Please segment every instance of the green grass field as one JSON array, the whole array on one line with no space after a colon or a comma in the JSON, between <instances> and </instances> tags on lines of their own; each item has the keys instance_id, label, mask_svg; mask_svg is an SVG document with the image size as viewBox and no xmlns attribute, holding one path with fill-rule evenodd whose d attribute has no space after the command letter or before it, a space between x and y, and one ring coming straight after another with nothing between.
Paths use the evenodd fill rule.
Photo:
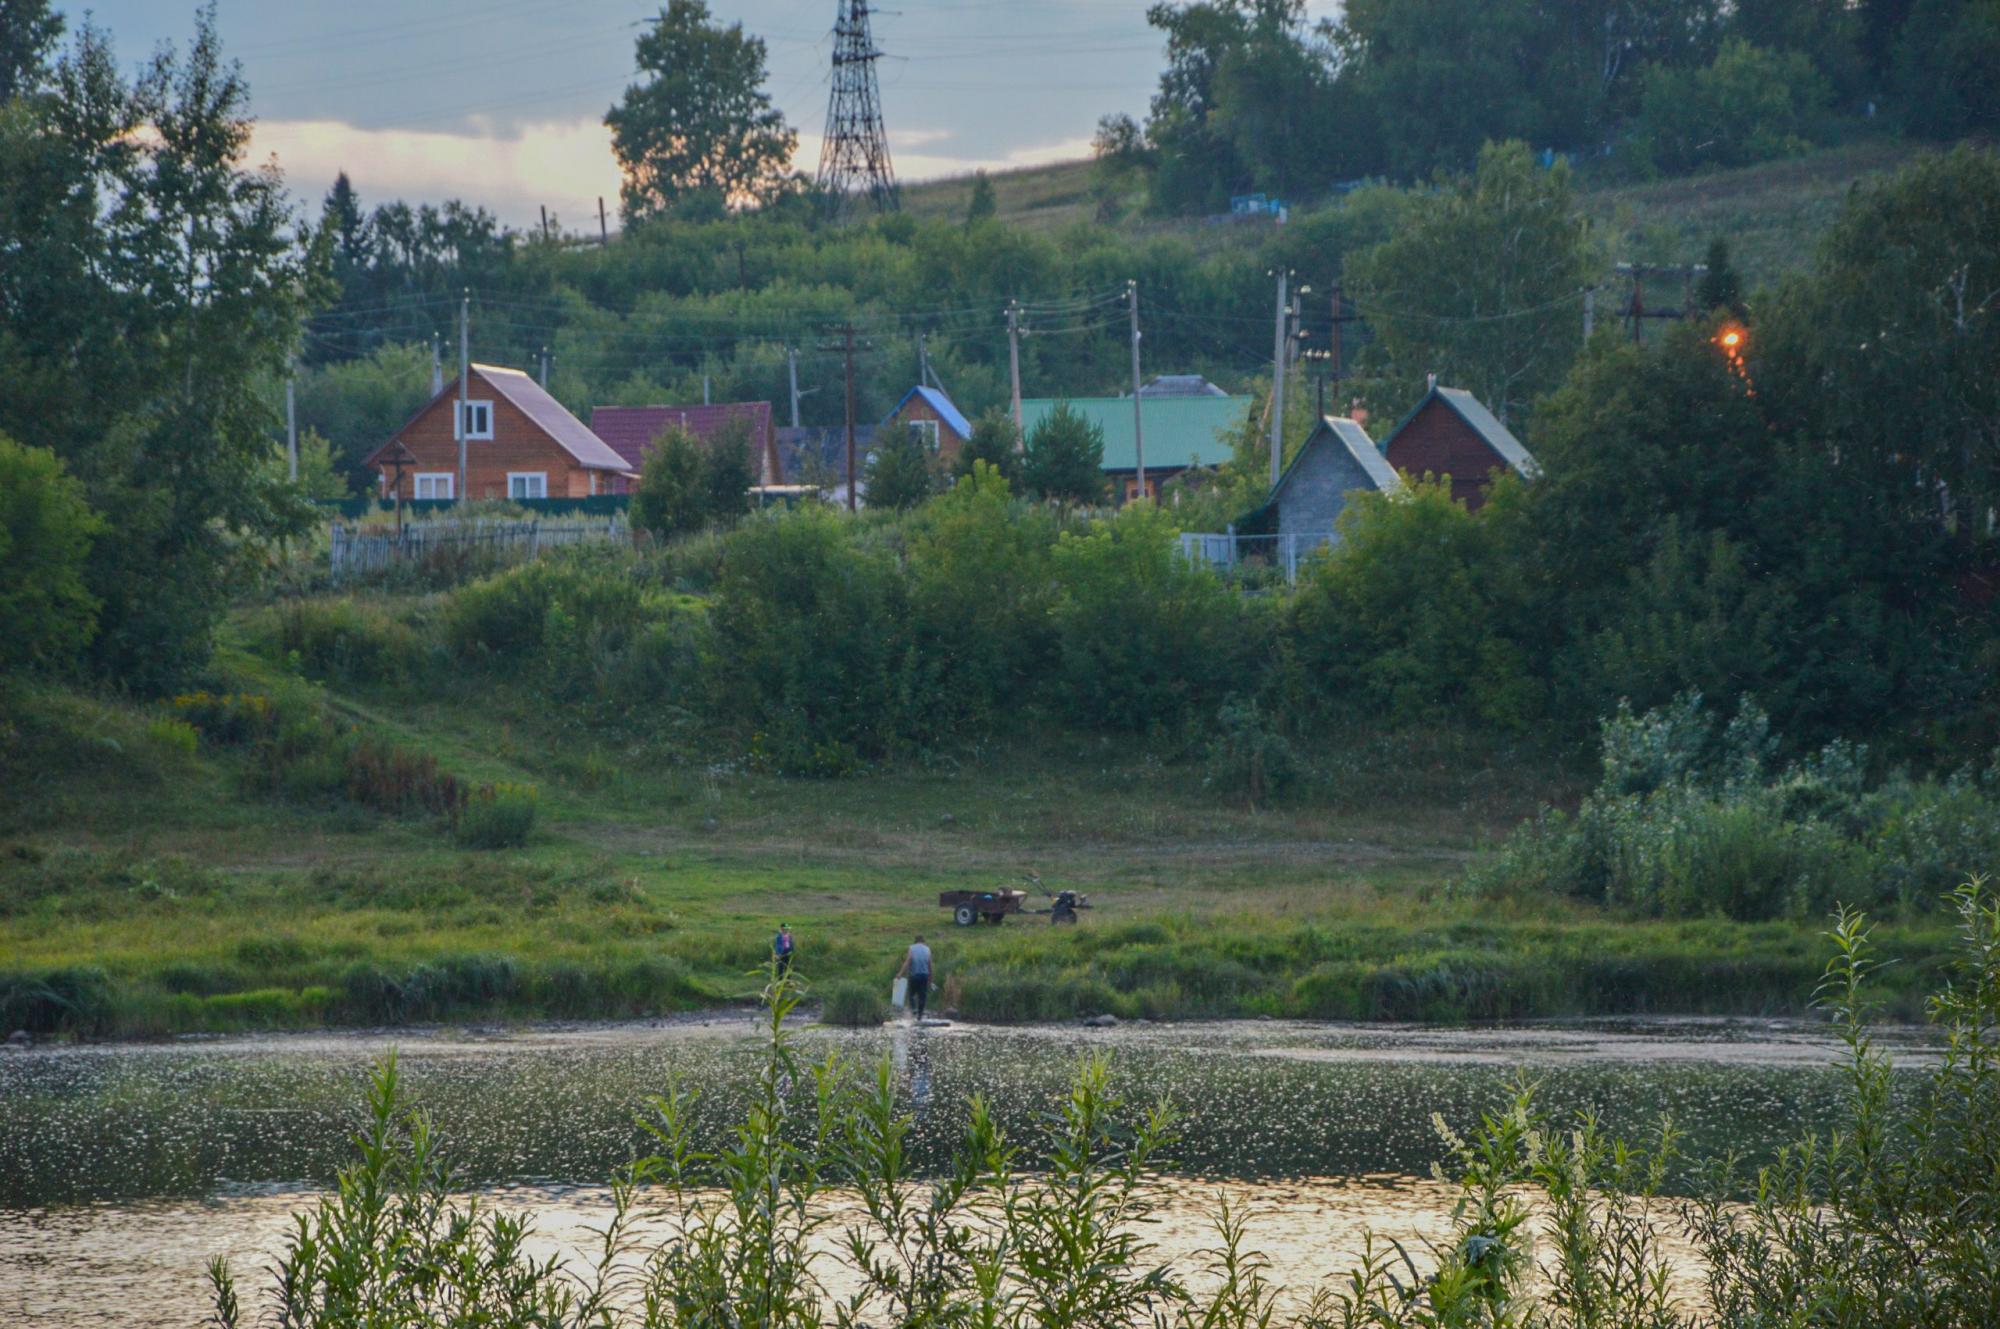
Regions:
<instances>
[{"instance_id":1,"label":"green grass field","mask_svg":"<svg viewBox=\"0 0 2000 1329\"><path fill-rule=\"evenodd\" d=\"M0 733L0 1019L97 1035L498 1018L635 1017L746 999L780 921L799 936L799 972L812 983L886 985L910 936L923 931L938 945L942 1003L972 1019L1253 1015L1446 1020L1656 1012L1802 1011L1824 957L1817 923L1627 922L1567 901L1470 901L1452 890L1467 865L1545 800L1571 797L1575 778L1532 756L1430 740L1356 744L1321 764L1331 774L1287 805L1259 811L1203 787L1200 766L1137 741L1032 732L922 768L836 781L788 780L746 771L727 754L682 753L577 720L531 688L474 680L451 693L324 692L331 713L372 736L425 752L468 780L527 782L539 790L540 819L524 849L462 850L440 818L382 816L336 799L296 803L254 786L239 752L179 749L156 732L160 709L53 687L14 690ZM1088 893L1097 906L1076 929L1030 920L958 930L935 902L940 889L1017 884L1025 873ZM1885 948L1906 958L1885 987L1908 1009L1932 984L1949 939L1941 923L1889 928ZM234 650L223 657L240 688L292 686L271 663Z\"/></svg>"},{"instance_id":2,"label":"green grass field","mask_svg":"<svg viewBox=\"0 0 2000 1329\"><path fill-rule=\"evenodd\" d=\"M1730 241L1734 263L1752 285L1804 264L1816 239L1852 185L1886 176L1910 160L1920 148L1907 142L1885 139L1817 150L1797 158L1640 184L1584 183L1580 201L1618 260L1665 264L1700 262L1711 239L1720 234ZM1054 230L1095 220L1088 161L1074 161L989 174L1000 219L1037 230ZM961 176L904 185L904 210L921 217L963 217L969 204L973 177ZM1117 223L1128 228L1185 233L1205 243L1257 244L1270 233L1270 222L1216 227L1203 222L1133 217Z\"/></svg>"}]
</instances>

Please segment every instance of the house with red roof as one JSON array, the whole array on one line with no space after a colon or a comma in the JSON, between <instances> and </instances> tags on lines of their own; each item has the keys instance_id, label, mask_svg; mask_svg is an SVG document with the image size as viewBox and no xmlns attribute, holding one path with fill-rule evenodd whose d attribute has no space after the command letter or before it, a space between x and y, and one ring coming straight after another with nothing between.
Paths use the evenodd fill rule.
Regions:
<instances>
[{"instance_id":1,"label":"house with red roof","mask_svg":"<svg viewBox=\"0 0 2000 1329\"><path fill-rule=\"evenodd\" d=\"M617 492L632 474L630 465L522 370L473 363L467 371L467 391L461 412L459 383L449 383L366 459L364 464L378 472L381 496L410 500L579 498Z\"/></svg>"},{"instance_id":2,"label":"house with red roof","mask_svg":"<svg viewBox=\"0 0 2000 1329\"><path fill-rule=\"evenodd\" d=\"M599 406L593 410L590 428L624 459L627 469L636 475L658 439L674 428L686 431L705 447L712 447L725 438L739 432L749 446L752 472L759 487L784 483L784 472L779 458L771 402L761 401L705 405Z\"/></svg>"}]
</instances>

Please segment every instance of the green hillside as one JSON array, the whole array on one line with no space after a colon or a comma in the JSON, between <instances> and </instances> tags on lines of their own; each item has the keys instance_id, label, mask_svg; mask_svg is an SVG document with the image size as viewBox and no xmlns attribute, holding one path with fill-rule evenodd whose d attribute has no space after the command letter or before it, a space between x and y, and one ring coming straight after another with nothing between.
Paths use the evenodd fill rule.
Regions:
<instances>
[{"instance_id":1,"label":"green hillside","mask_svg":"<svg viewBox=\"0 0 2000 1329\"><path fill-rule=\"evenodd\" d=\"M1584 210L1603 228L1618 259L1651 263L1698 262L1714 235L1727 236L1737 265L1752 284L1803 264L1814 241L1853 185L1887 176L1915 156L1922 145L1886 139L1818 150L1796 158L1643 183L1587 185L1580 195ZM1001 220L1037 231L1054 231L1095 219L1088 160L988 173ZM1229 222L1131 217L1110 225L1131 232L1192 234L1255 245L1275 226L1269 221ZM967 175L904 185L903 210L919 218L963 217L970 201L974 177Z\"/></svg>"}]
</instances>

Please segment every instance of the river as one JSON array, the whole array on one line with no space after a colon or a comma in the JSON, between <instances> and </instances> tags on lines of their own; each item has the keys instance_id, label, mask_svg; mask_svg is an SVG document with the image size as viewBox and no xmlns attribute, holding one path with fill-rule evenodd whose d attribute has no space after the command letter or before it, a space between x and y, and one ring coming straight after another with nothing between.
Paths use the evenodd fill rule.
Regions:
<instances>
[{"instance_id":1,"label":"river","mask_svg":"<svg viewBox=\"0 0 2000 1329\"><path fill-rule=\"evenodd\" d=\"M413 1101L431 1114L467 1187L536 1212L543 1249L577 1250L609 1204L602 1182L640 1143L632 1118L672 1080L700 1090L699 1118L711 1133L730 1120L760 1055L754 1025L739 1015L658 1024L281 1036L11 1050L0 1055L0 1325L43 1327L195 1325L205 1310L205 1260L227 1254L252 1294L289 1224L344 1159L370 1067L394 1048ZM1591 1107L1614 1129L1638 1136L1669 1113L1696 1157L1732 1149L1752 1162L1839 1115L1838 1049L1825 1026L1795 1021L1678 1020L1460 1029L1249 1022L869 1031L800 1030L801 1050L869 1065L888 1057L916 1122L919 1154L934 1161L949 1154L969 1095L981 1094L1016 1138L1030 1138L1085 1056L1104 1053L1118 1089L1139 1103L1164 1097L1179 1113L1178 1163L1194 1180L1172 1188L1155 1237L1164 1253L1186 1258L1211 1242L1208 1221L1224 1200L1247 1209L1279 1283L1302 1287L1341 1272L1369 1230L1417 1243L1442 1231L1452 1191L1430 1177L1442 1153L1431 1115L1465 1129L1522 1075L1537 1081L1540 1102L1559 1113ZM1887 1034L1901 1065L1925 1059L1921 1030Z\"/></svg>"}]
</instances>

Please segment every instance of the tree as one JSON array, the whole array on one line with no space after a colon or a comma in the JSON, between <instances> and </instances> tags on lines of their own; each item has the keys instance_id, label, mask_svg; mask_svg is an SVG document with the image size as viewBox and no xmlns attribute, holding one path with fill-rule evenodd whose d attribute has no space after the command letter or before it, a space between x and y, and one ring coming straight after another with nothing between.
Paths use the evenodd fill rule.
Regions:
<instances>
[{"instance_id":1,"label":"tree","mask_svg":"<svg viewBox=\"0 0 2000 1329\"><path fill-rule=\"evenodd\" d=\"M48 57L65 25L62 16L52 11L48 0L0 0L0 104L41 86L46 74Z\"/></svg>"},{"instance_id":2,"label":"tree","mask_svg":"<svg viewBox=\"0 0 2000 1329\"><path fill-rule=\"evenodd\" d=\"M1066 503L1095 504L1104 500L1106 485L1102 468L1103 429L1076 411L1066 402L1058 402L1053 410L1038 421L1028 435L1021 469L1023 486L1040 497Z\"/></svg>"},{"instance_id":3,"label":"tree","mask_svg":"<svg viewBox=\"0 0 2000 1329\"><path fill-rule=\"evenodd\" d=\"M997 204L993 187L985 171L980 170L975 172L966 218L966 225L971 226L994 217L997 212Z\"/></svg>"},{"instance_id":4,"label":"tree","mask_svg":"<svg viewBox=\"0 0 2000 1329\"><path fill-rule=\"evenodd\" d=\"M338 464L330 441L315 430L308 428L301 433L298 443L298 486L305 496L314 500L343 500L351 497L353 492L348 477Z\"/></svg>"},{"instance_id":5,"label":"tree","mask_svg":"<svg viewBox=\"0 0 2000 1329\"><path fill-rule=\"evenodd\" d=\"M1945 139L2000 130L2000 24L2000 0L1919 0L1913 5L1897 51L1895 83L1907 108L1911 129L1927 137Z\"/></svg>"},{"instance_id":6,"label":"tree","mask_svg":"<svg viewBox=\"0 0 2000 1329\"><path fill-rule=\"evenodd\" d=\"M929 460L921 441L913 430L892 427L879 432L868 462L866 477L866 500L871 508L899 510L915 507L934 492L935 486Z\"/></svg>"},{"instance_id":7,"label":"tree","mask_svg":"<svg viewBox=\"0 0 2000 1329\"><path fill-rule=\"evenodd\" d=\"M116 538L92 545L86 583L103 604L90 655L103 672L140 692L171 688L204 664L233 583L269 540L301 530L310 511L264 462L280 425L265 385L285 375L305 312L324 292L324 245L297 246L298 223L275 168L244 169L251 133L245 84L223 57L210 10L199 16L194 40L182 55L163 49L127 84L102 33L85 26L47 81L49 96L14 100L0 117L0 285L0 429L38 439L62 458Z\"/></svg>"},{"instance_id":8,"label":"tree","mask_svg":"<svg viewBox=\"0 0 2000 1329\"><path fill-rule=\"evenodd\" d=\"M1725 41L1712 63L1696 70L1658 66L1647 71L1638 116L1633 127L1635 149L1653 169L1670 174L1733 166L1797 154L1807 149L1814 121L1831 99L1831 86L1807 56L1797 51L1772 52L1735 37Z\"/></svg>"},{"instance_id":9,"label":"tree","mask_svg":"<svg viewBox=\"0 0 2000 1329\"><path fill-rule=\"evenodd\" d=\"M750 428L744 420L732 419L702 452L702 487L706 521L733 520L750 510L749 489L759 481L750 461Z\"/></svg>"},{"instance_id":10,"label":"tree","mask_svg":"<svg viewBox=\"0 0 2000 1329\"><path fill-rule=\"evenodd\" d=\"M1732 265L1726 240L1718 235L1710 241L1704 264L1706 271L1697 286L1696 301L1698 310L1705 312L1724 311L1736 318L1742 318L1747 312L1742 299L1740 278Z\"/></svg>"},{"instance_id":11,"label":"tree","mask_svg":"<svg viewBox=\"0 0 2000 1329\"><path fill-rule=\"evenodd\" d=\"M89 509L81 487L65 470L59 458L49 449L24 447L0 433L0 674L19 668L61 666L72 662L94 633L99 602L87 588L84 575L88 551L103 525Z\"/></svg>"},{"instance_id":12,"label":"tree","mask_svg":"<svg viewBox=\"0 0 2000 1329\"><path fill-rule=\"evenodd\" d=\"M390 343L359 356L306 371L299 376L296 387L296 405L301 428L323 435L331 446L333 464L341 471L345 485L367 487L374 477L361 462L430 398L433 369L431 348L422 345Z\"/></svg>"},{"instance_id":13,"label":"tree","mask_svg":"<svg viewBox=\"0 0 2000 1329\"><path fill-rule=\"evenodd\" d=\"M633 524L660 539L701 530L707 523L708 515L704 454L700 443L691 433L678 427L667 430L654 442L641 467L639 480L632 494L630 513Z\"/></svg>"},{"instance_id":14,"label":"tree","mask_svg":"<svg viewBox=\"0 0 2000 1329\"><path fill-rule=\"evenodd\" d=\"M1011 484L1018 478L1021 465L1020 436L1010 416L996 409L983 415L974 423L971 435L955 460L953 470L954 477L972 476L978 463L984 463L992 467L999 477Z\"/></svg>"},{"instance_id":15,"label":"tree","mask_svg":"<svg viewBox=\"0 0 2000 1329\"><path fill-rule=\"evenodd\" d=\"M1472 175L1446 178L1394 237L1355 256L1348 265L1349 289L1377 339L1376 351L1406 381L1435 372L1443 382L1470 389L1505 421L1560 380L1576 352L1582 293L1596 268L1585 221L1577 207L1567 166L1541 167L1524 143L1514 142L1485 147Z\"/></svg>"},{"instance_id":16,"label":"tree","mask_svg":"<svg viewBox=\"0 0 2000 1329\"><path fill-rule=\"evenodd\" d=\"M745 36L740 23L725 27L712 20L706 0L669 0L652 27L637 40L636 61L645 81L629 85L622 100L605 117L624 176L621 210L628 224L664 212L690 196L707 195L733 206L770 201L783 190L797 137L764 90L766 49L762 39Z\"/></svg>"}]
</instances>

